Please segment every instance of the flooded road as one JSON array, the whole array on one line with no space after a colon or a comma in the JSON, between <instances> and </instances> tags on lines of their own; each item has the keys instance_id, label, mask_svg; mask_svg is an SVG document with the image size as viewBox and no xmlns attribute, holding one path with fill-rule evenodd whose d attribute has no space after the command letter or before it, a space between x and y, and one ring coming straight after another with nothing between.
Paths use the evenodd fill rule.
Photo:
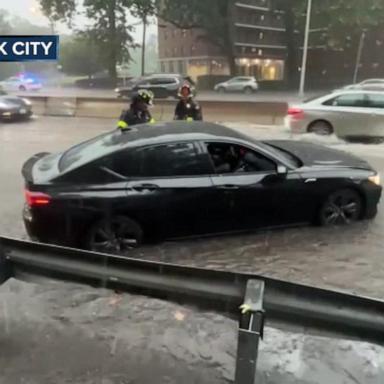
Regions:
<instances>
[{"instance_id":1,"label":"flooded road","mask_svg":"<svg viewBox=\"0 0 384 384\"><path fill-rule=\"evenodd\" d=\"M247 234L219 236L202 239L186 240L142 248L131 255L142 258L202 267L258 273L273 277L314 285L379 297L384 297L384 256L382 244L382 235L384 231L384 206L380 204L378 217L374 221L357 223L350 227L331 229L308 227L262 231ZM30 122L6 124L0 126L0 178L1 182L0 219L0 233L8 236L25 237L25 233L21 220L21 213L23 202L23 187L20 171L22 163L30 156L40 151L60 151L80 141L113 128L114 120L71 118L39 117ZM349 151L365 159L384 175L384 144L348 144L334 137L322 138L323 144ZM276 138L289 138L289 134L283 127L266 127L243 124L235 125L229 125L259 139ZM319 139L309 134L294 139L314 141Z\"/></svg>"}]
</instances>

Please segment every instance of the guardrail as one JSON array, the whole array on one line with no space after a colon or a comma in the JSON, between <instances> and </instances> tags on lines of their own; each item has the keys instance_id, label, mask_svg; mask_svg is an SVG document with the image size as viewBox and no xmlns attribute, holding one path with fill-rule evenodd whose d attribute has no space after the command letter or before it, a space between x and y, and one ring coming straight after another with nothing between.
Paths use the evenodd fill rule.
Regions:
<instances>
[{"instance_id":1,"label":"guardrail","mask_svg":"<svg viewBox=\"0 0 384 384\"><path fill-rule=\"evenodd\" d=\"M32 96L28 98L33 102L35 113L42 115L59 116L95 117L102 118L118 118L122 109L127 108L129 101L121 99L105 98L93 97L95 98L83 97L58 97ZM271 125L281 125L288 109L287 103L281 102L258 102L202 101L201 104L203 110L204 120L210 121L243 122ZM155 119L159 121L172 120L176 101L159 99L155 101L152 113Z\"/></svg>"},{"instance_id":2,"label":"guardrail","mask_svg":"<svg viewBox=\"0 0 384 384\"><path fill-rule=\"evenodd\" d=\"M240 318L235 384L254 384L259 341L263 334L264 322L271 325L295 330L299 327L305 327L306 331L336 337L354 338L379 344L384 344L384 302L377 300L292 283L252 274L235 273L187 267L102 254L0 237L0 284L10 278L24 272L71 281L74 281L157 297L178 302L189 303L201 308L218 311L234 318Z\"/></svg>"}]
</instances>

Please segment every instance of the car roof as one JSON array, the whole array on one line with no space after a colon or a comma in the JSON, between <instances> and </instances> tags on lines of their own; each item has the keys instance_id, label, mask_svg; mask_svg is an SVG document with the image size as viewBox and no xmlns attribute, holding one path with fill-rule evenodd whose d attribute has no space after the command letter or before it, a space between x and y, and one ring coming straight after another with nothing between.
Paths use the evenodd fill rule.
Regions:
<instances>
[{"instance_id":1,"label":"car roof","mask_svg":"<svg viewBox=\"0 0 384 384\"><path fill-rule=\"evenodd\" d=\"M129 146L135 146L135 143L140 142L141 146L145 141L147 145L156 142L164 142L190 140L203 140L215 138L218 139L244 139L247 137L240 133L227 127L218 124L207 122L195 122L175 121L173 122L163 122L155 124L144 124L133 127L131 130L120 132L120 139L121 144L125 142Z\"/></svg>"},{"instance_id":2,"label":"car roof","mask_svg":"<svg viewBox=\"0 0 384 384\"><path fill-rule=\"evenodd\" d=\"M205 140L237 140L256 144L256 141L236 131L218 124L206 122L194 122L176 121L151 124L144 124L134 126L130 129L122 131L118 129L105 133L87 141L76 145L64 152L60 160L61 164L68 164L67 158L76 160L69 160L70 165L64 165L61 171L68 172L103 157L127 148L134 148L152 145L159 145L172 142L194 141Z\"/></svg>"}]
</instances>

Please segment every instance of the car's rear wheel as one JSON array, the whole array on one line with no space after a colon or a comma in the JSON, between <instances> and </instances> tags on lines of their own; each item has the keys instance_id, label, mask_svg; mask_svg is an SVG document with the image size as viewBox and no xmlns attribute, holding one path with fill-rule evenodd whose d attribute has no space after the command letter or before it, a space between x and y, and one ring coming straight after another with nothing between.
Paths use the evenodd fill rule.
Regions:
<instances>
[{"instance_id":1,"label":"car's rear wheel","mask_svg":"<svg viewBox=\"0 0 384 384\"><path fill-rule=\"evenodd\" d=\"M252 87L247 86L247 87L244 88L244 93L248 95L252 94L253 92L253 91Z\"/></svg>"},{"instance_id":2,"label":"car's rear wheel","mask_svg":"<svg viewBox=\"0 0 384 384\"><path fill-rule=\"evenodd\" d=\"M323 226L332 226L349 224L357 221L362 217L363 204L362 199L358 192L351 189L344 189L332 193L326 200L321 207L319 214L319 223Z\"/></svg>"},{"instance_id":3,"label":"car's rear wheel","mask_svg":"<svg viewBox=\"0 0 384 384\"><path fill-rule=\"evenodd\" d=\"M131 250L140 246L143 236L143 232L139 224L135 221L127 217L121 216L113 216L113 217L100 220L93 225L88 233L85 246L89 250L97 252L117 254L128 252Z\"/></svg>"},{"instance_id":4,"label":"car's rear wheel","mask_svg":"<svg viewBox=\"0 0 384 384\"><path fill-rule=\"evenodd\" d=\"M322 120L318 120L311 123L308 128L308 132L310 133L314 133L318 135L326 136L327 135L331 135L333 132L333 128L331 124L326 121Z\"/></svg>"},{"instance_id":5,"label":"car's rear wheel","mask_svg":"<svg viewBox=\"0 0 384 384\"><path fill-rule=\"evenodd\" d=\"M20 85L19 87L19 91L24 91L22 92L26 91L26 87L24 85Z\"/></svg>"}]
</instances>

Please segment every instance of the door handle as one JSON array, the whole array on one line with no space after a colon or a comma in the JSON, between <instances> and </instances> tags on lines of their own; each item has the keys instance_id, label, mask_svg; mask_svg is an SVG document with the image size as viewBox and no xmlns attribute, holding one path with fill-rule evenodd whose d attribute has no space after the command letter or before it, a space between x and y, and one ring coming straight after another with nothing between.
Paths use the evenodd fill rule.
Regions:
<instances>
[{"instance_id":1,"label":"door handle","mask_svg":"<svg viewBox=\"0 0 384 384\"><path fill-rule=\"evenodd\" d=\"M227 185L219 185L218 187L219 189L230 190L235 190L239 189L239 186L230 184L225 184Z\"/></svg>"},{"instance_id":2,"label":"door handle","mask_svg":"<svg viewBox=\"0 0 384 384\"><path fill-rule=\"evenodd\" d=\"M132 185L131 188L135 190L154 190L159 188L159 186L155 184L147 183L142 183L144 184L140 184Z\"/></svg>"}]
</instances>

